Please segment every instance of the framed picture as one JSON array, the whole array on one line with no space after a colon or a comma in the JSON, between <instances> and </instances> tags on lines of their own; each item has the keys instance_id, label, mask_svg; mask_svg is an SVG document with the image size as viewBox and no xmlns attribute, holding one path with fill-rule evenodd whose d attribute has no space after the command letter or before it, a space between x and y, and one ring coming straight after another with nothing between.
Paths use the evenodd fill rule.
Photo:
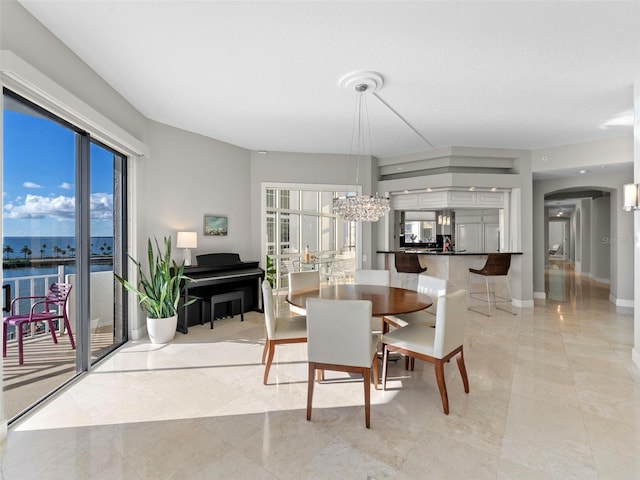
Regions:
<instances>
[{"instance_id":1,"label":"framed picture","mask_svg":"<svg viewBox=\"0 0 640 480\"><path fill-rule=\"evenodd\" d=\"M228 228L228 219L226 216L204 215L204 236L226 236Z\"/></svg>"}]
</instances>

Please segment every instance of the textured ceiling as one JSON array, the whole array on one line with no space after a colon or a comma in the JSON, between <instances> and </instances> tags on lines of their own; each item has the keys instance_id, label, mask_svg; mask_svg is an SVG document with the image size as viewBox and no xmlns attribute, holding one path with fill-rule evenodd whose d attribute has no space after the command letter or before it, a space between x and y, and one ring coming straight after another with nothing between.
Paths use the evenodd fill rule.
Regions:
<instances>
[{"instance_id":1,"label":"textured ceiling","mask_svg":"<svg viewBox=\"0 0 640 480\"><path fill-rule=\"evenodd\" d=\"M355 93L339 87L339 78L353 70L372 70L383 74L385 84L378 94L436 147L467 146L533 149L630 135L631 126L603 127L611 119L632 111L633 82L640 79L640 1L564 2L374 2L108 1L24 1L20 3L146 116L154 120L254 150L350 153ZM368 100L373 155L387 156L429 149L428 145L375 97Z\"/></svg>"}]
</instances>

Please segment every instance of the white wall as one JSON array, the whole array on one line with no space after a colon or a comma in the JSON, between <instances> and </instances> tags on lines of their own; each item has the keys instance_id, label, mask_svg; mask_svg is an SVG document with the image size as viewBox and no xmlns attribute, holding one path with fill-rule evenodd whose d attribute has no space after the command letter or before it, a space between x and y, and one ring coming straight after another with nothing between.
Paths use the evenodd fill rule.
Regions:
<instances>
[{"instance_id":1,"label":"white wall","mask_svg":"<svg viewBox=\"0 0 640 480\"><path fill-rule=\"evenodd\" d=\"M580 263L580 273L584 275L589 275L591 268L591 241L592 237L591 232L591 199L583 199L578 204L577 208L580 209L580 216L581 220L580 227L580 233L579 237L581 254Z\"/></svg>"},{"instance_id":2,"label":"white wall","mask_svg":"<svg viewBox=\"0 0 640 480\"><path fill-rule=\"evenodd\" d=\"M140 236L147 237L171 235L175 246L176 231L181 230L198 232L198 247L191 252L195 263L195 255L218 252L238 252L243 260L252 255L251 223L250 162L250 151L216 140L155 122L149 122L147 138L152 151L151 158L144 158L139 161L138 180L144 190L144 200L140 209L140 218L144 219L140 231ZM205 214L228 216L228 236L203 236L203 218ZM176 259L181 258L181 253L176 251Z\"/></svg>"},{"instance_id":3,"label":"white wall","mask_svg":"<svg viewBox=\"0 0 640 480\"><path fill-rule=\"evenodd\" d=\"M590 273L591 278L599 282L609 283L610 279L610 246L611 242L610 235L610 198L607 196L592 199L591 210L591 246Z\"/></svg>"}]
</instances>

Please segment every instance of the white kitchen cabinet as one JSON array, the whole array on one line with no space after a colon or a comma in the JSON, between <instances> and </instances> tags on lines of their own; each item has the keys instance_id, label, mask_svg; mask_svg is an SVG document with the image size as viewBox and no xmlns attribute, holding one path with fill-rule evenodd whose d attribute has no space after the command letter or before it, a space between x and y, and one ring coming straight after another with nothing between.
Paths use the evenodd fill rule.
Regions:
<instances>
[{"instance_id":1,"label":"white kitchen cabinet","mask_svg":"<svg viewBox=\"0 0 640 480\"><path fill-rule=\"evenodd\" d=\"M455 250L459 252L463 251L468 252L479 252L483 253L482 238L483 233L482 224L476 223L471 224L456 224Z\"/></svg>"}]
</instances>

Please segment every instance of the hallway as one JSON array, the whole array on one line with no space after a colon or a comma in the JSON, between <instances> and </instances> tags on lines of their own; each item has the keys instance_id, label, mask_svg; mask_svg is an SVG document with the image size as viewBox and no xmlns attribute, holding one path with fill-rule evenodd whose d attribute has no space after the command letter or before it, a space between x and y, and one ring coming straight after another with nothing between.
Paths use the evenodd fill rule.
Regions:
<instances>
[{"instance_id":1,"label":"hallway","mask_svg":"<svg viewBox=\"0 0 640 480\"><path fill-rule=\"evenodd\" d=\"M174 343L162 346L132 341L89 374L11 429L2 468L5 480L76 478L81 479L207 479L248 478L277 479L352 479L356 478L437 479L636 479L640 477L640 372L631 360L634 315L618 312L608 300L607 286L576 276L563 264L549 270L550 288L556 299L514 315L500 311L488 318L470 311L467 319L465 353L471 393L465 395L456 365L445 368L451 413L444 416L432 366L418 361L414 372L406 372L399 363L391 365L387 391L372 391L371 430L364 429L361 382L348 381L318 385L315 390L312 422L305 420L307 366L305 345L294 344L278 348L269 386L262 385L263 315L248 313L242 323L237 318L220 320L212 331L207 325L190 328L188 335L178 335Z\"/></svg>"}]
</instances>

